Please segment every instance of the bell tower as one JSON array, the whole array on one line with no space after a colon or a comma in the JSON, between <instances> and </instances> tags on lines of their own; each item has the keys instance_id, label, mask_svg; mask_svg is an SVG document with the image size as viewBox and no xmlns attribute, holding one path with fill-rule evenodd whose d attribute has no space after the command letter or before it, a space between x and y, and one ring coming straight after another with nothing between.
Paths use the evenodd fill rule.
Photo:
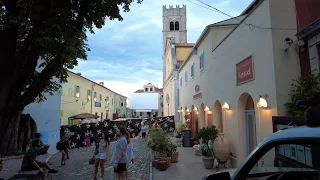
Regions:
<instances>
[{"instance_id":1,"label":"bell tower","mask_svg":"<svg viewBox=\"0 0 320 180\"><path fill-rule=\"evenodd\" d=\"M175 6L177 7L173 7L173 5L169 5L168 9L165 4L163 7L163 31L162 29L163 35L163 51L165 48L165 43L167 38L174 38L175 43L186 43L187 41L187 23L186 8L186 4L181 7L178 5Z\"/></svg>"}]
</instances>

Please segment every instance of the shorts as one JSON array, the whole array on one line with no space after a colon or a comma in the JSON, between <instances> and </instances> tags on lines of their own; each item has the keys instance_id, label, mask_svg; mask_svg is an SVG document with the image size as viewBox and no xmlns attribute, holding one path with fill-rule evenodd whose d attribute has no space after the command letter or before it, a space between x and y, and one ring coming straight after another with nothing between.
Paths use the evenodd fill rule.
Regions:
<instances>
[{"instance_id":1,"label":"shorts","mask_svg":"<svg viewBox=\"0 0 320 180\"><path fill-rule=\"evenodd\" d=\"M143 132L142 134L142 138L145 138L146 136L146 132Z\"/></svg>"},{"instance_id":2,"label":"shorts","mask_svg":"<svg viewBox=\"0 0 320 180\"><path fill-rule=\"evenodd\" d=\"M105 153L98 153L98 155L97 153L95 157L98 159L103 160L106 158Z\"/></svg>"},{"instance_id":3,"label":"shorts","mask_svg":"<svg viewBox=\"0 0 320 180\"><path fill-rule=\"evenodd\" d=\"M126 172L127 171L126 167L126 163L118 163L118 165L117 170L115 167L114 170L115 173L119 173Z\"/></svg>"},{"instance_id":4,"label":"shorts","mask_svg":"<svg viewBox=\"0 0 320 180\"><path fill-rule=\"evenodd\" d=\"M39 169L35 166L33 165L29 165L31 166L21 167L22 172L23 171L32 171L37 170ZM42 163L40 162L36 162L39 167L42 167Z\"/></svg>"}]
</instances>

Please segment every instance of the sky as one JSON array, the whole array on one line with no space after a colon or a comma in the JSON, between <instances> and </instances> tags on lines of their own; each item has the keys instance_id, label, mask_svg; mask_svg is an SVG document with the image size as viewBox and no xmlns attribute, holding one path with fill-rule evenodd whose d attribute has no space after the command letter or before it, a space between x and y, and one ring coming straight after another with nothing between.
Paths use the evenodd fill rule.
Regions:
<instances>
[{"instance_id":1,"label":"sky","mask_svg":"<svg viewBox=\"0 0 320 180\"><path fill-rule=\"evenodd\" d=\"M141 88L149 82L158 86L162 87L162 20L162 5L187 5L187 35L188 43L195 43L203 30L208 25L223 20L228 19L229 17L213 10L209 7L195 0L144 0L141 4L133 3L130 12L122 12L123 21L113 20L114 21L107 20L105 26L100 29L95 29L95 34L88 34L88 43L91 50L86 61L80 60L78 66L71 70L76 73L80 72L85 77L97 82L103 82L106 87L116 92L126 96L131 92ZM237 16L254 0L200 0L232 16Z\"/></svg>"}]
</instances>

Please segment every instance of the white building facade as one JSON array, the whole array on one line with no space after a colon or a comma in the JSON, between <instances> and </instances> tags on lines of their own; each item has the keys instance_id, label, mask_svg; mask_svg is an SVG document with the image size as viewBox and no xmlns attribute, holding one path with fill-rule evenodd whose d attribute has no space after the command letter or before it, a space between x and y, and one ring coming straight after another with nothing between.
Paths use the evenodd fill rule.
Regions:
<instances>
[{"instance_id":1,"label":"white building facade","mask_svg":"<svg viewBox=\"0 0 320 180\"><path fill-rule=\"evenodd\" d=\"M58 92L54 93L54 96L46 95L47 99L46 101L39 103L33 103L26 106L23 112L23 114L30 114L30 117L35 121L37 129L37 132L41 133L41 139L43 143L51 145L48 151L48 153L53 154L57 152L56 148L56 144L60 139L60 116L61 100L61 96L62 92L60 89Z\"/></svg>"},{"instance_id":2,"label":"white building facade","mask_svg":"<svg viewBox=\"0 0 320 180\"><path fill-rule=\"evenodd\" d=\"M179 69L179 107L180 121L184 122L186 117L192 120L193 135L202 127L214 125L231 141L232 151L237 160L237 165L241 164L257 144L272 133L272 116L279 116L287 114L284 105L289 99L288 95L292 81L300 76L299 56L293 44L297 42L295 35L298 30L276 30L271 28L290 28L297 27L294 1L259 0L253 3L238 17L207 26L188 57ZM288 37L293 43L284 49L284 41Z\"/></svg>"}]
</instances>

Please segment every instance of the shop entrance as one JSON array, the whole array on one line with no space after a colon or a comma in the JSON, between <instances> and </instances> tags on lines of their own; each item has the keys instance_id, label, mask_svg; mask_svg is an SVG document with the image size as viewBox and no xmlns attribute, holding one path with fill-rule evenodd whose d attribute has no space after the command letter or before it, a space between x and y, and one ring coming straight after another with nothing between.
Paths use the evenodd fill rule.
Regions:
<instances>
[{"instance_id":1,"label":"shop entrance","mask_svg":"<svg viewBox=\"0 0 320 180\"><path fill-rule=\"evenodd\" d=\"M245 121L246 139L246 154L247 156L253 151L257 144L256 133L256 119L254 105L253 99L250 95L247 100L245 112L245 118L244 116Z\"/></svg>"}]
</instances>

